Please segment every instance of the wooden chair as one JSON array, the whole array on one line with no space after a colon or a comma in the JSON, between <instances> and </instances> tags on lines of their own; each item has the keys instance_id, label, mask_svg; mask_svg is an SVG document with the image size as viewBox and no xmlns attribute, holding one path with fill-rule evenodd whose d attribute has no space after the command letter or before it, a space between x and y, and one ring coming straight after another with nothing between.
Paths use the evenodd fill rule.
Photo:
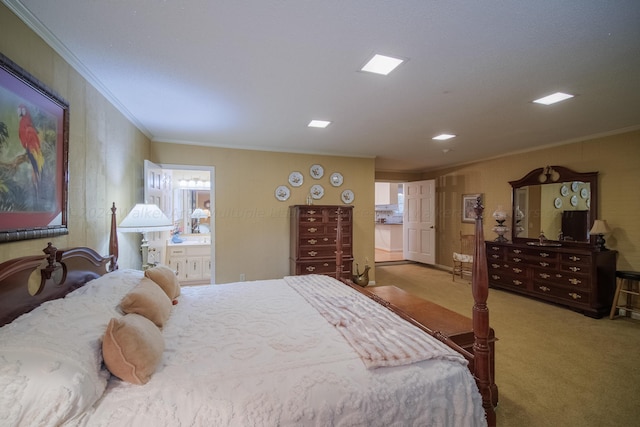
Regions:
<instances>
[{"instance_id":1,"label":"wooden chair","mask_svg":"<svg viewBox=\"0 0 640 427\"><path fill-rule=\"evenodd\" d=\"M464 235L460 233L460 252L453 252L453 259L452 280L455 281L456 275L459 275L461 279L466 274L471 278L473 263L475 235L471 234Z\"/></svg>"}]
</instances>

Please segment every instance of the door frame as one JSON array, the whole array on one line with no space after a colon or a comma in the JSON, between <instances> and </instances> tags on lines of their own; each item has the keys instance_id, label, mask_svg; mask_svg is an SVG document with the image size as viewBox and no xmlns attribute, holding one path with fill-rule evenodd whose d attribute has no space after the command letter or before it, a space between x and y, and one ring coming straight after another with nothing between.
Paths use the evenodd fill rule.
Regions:
<instances>
[{"instance_id":1,"label":"door frame","mask_svg":"<svg viewBox=\"0 0 640 427\"><path fill-rule=\"evenodd\" d=\"M216 207L215 198L215 166L190 165L178 164L156 163L164 169L171 170L180 170L182 171L187 170L208 171L211 184L209 192L210 198L210 209L211 213L210 222L210 232L211 236L210 240L211 250L211 284L216 284L215 274L216 264L215 260L216 256L215 247L216 236L215 205Z\"/></svg>"}]
</instances>

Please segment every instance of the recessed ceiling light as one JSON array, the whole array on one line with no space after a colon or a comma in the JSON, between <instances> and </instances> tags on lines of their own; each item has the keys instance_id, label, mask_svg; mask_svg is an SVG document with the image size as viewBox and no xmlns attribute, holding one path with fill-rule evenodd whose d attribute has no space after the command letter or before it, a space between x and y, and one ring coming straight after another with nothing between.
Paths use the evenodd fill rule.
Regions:
<instances>
[{"instance_id":1,"label":"recessed ceiling light","mask_svg":"<svg viewBox=\"0 0 640 427\"><path fill-rule=\"evenodd\" d=\"M326 128L331 122L330 121L320 120L311 120L308 125L308 127L322 128Z\"/></svg>"},{"instance_id":2,"label":"recessed ceiling light","mask_svg":"<svg viewBox=\"0 0 640 427\"><path fill-rule=\"evenodd\" d=\"M564 93L560 92L556 92L556 93L549 95L539 99L532 101L536 103L547 105L553 104L564 100L572 98L574 95Z\"/></svg>"},{"instance_id":3,"label":"recessed ceiling light","mask_svg":"<svg viewBox=\"0 0 640 427\"><path fill-rule=\"evenodd\" d=\"M445 133L441 134L432 138L434 140L438 140L442 141L450 139L455 137L457 135L448 134Z\"/></svg>"},{"instance_id":4,"label":"recessed ceiling light","mask_svg":"<svg viewBox=\"0 0 640 427\"><path fill-rule=\"evenodd\" d=\"M387 75L405 60L382 55L375 54L372 59L367 62L361 69L361 71L370 72L378 74Z\"/></svg>"}]
</instances>

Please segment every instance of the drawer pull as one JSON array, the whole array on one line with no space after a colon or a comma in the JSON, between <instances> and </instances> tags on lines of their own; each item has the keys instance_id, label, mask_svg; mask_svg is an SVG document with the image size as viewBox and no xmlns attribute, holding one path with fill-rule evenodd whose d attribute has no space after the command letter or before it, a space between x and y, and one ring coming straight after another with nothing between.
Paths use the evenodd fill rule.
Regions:
<instances>
[{"instance_id":1,"label":"drawer pull","mask_svg":"<svg viewBox=\"0 0 640 427\"><path fill-rule=\"evenodd\" d=\"M311 222L315 222L316 220L316 218L308 218L307 221Z\"/></svg>"},{"instance_id":2,"label":"drawer pull","mask_svg":"<svg viewBox=\"0 0 640 427\"><path fill-rule=\"evenodd\" d=\"M313 215L314 213L315 215L317 211L315 210L308 210L307 213Z\"/></svg>"},{"instance_id":3,"label":"drawer pull","mask_svg":"<svg viewBox=\"0 0 640 427\"><path fill-rule=\"evenodd\" d=\"M549 255L551 254L547 253L542 252L541 254L540 252L540 256L544 258L551 256Z\"/></svg>"},{"instance_id":4,"label":"drawer pull","mask_svg":"<svg viewBox=\"0 0 640 427\"><path fill-rule=\"evenodd\" d=\"M325 242L329 241L329 238L328 237L324 237L323 240Z\"/></svg>"},{"instance_id":5,"label":"drawer pull","mask_svg":"<svg viewBox=\"0 0 640 427\"><path fill-rule=\"evenodd\" d=\"M314 245L318 242L317 241L316 239L309 239L308 242L309 244Z\"/></svg>"},{"instance_id":6,"label":"drawer pull","mask_svg":"<svg viewBox=\"0 0 640 427\"><path fill-rule=\"evenodd\" d=\"M313 228L308 228L307 231L311 233L314 233L319 229L315 228L311 227Z\"/></svg>"},{"instance_id":7,"label":"drawer pull","mask_svg":"<svg viewBox=\"0 0 640 427\"><path fill-rule=\"evenodd\" d=\"M309 272L313 272L316 268L315 266L307 266L305 269Z\"/></svg>"},{"instance_id":8,"label":"drawer pull","mask_svg":"<svg viewBox=\"0 0 640 427\"><path fill-rule=\"evenodd\" d=\"M556 278L562 278L563 276L563 275L558 273L558 274L555 275Z\"/></svg>"},{"instance_id":9,"label":"drawer pull","mask_svg":"<svg viewBox=\"0 0 640 427\"><path fill-rule=\"evenodd\" d=\"M493 280L499 280L501 277L498 275L493 275L491 276Z\"/></svg>"},{"instance_id":10,"label":"drawer pull","mask_svg":"<svg viewBox=\"0 0 640 427\"><path fill-rule=\"evenodd\" d=\"M328 267L330 265L328 263L324 263L323 265L324 267Z\"/></svg>"},{"instance_id":11,"label":"drawer pull","mask_svg":"<svg viewBox=\"0 0 640 427\"><path fill-rule=\"evenodd\" d=\"M551 289L545 286L539 286L539 289L543 291L543 292L547 292L551 290Z\"/></svg>"},{"instance_id":12,"label":"drawer pull","mask_svg":"<svg viewBox=\"0 0 640 427\"><path fill-rule=\"evenodd\" d=\"M513 279L513 284L514 284L518 286L522 285L523 282L519 280L515 279L514 281Z\"/></svg>"},{"instance_id":13,"label":"drawer pull","mask_svg":"<svg viewBox=\"0 0 640 427\"><path fill-rule=\"evenodd\" d=\"M518 263L522 261L522 259L520 258L516 258L518 257L514 258L513 259L514 262L518 262Z\"/></svg>"},{"instance_id":14,"label":"drawer pull","mask_svg":"<svg viewBox=\"0 0 640 427\"><path fill-rule=\"evenodd\" d=\"M494 251L496 251L500 250L500 247L494 247L496 246L490 248Z\"/></svg>"},{"instance_id":15,"label":"drawer pull","mask_svg":"<svg viewBox=\"0 0 640 427\"><path fill-rule=\"evenodd\" d=\"M540 265L544 267L550 266L549 265L549 263L545 262L539 262Z\"/></svg>"},{"instance_id":16,"label":"drawer pull","mask_svg":"<svg viewBox=\"0 0 640 427\"><path fill-rule=\"evenodd\" d=\"M516 249L515 250L514 248L513 253L518 254L522 253L522 250Z\"/></svg>"},{"instance_id":17,"label":"drawer pull","mask_svg":"<svg viewBox=\"0 0 640 427\"><path fill-rule=\"evenodd\" d=\"M519 268L513 268L513 270L514 272L519 274L519 272L520 274L523 270Z\"/></svg>"},{"instance_id":18,"label":"drawer pull","mask_svg":"<svg viewBox=\"0 0 640 427\"><path fill-rule=\"evenodd\" d=\"M318 252L314 251L309 251L308 253L311 257L315 257L316 256Z\"/></svg>"},{"instance_id":19,"label":"drawer pull","mask_svg":"<svg viewBox=\"0 0 640 427\"><path fill-rule=\"evenodd\" d=\"M545 273L539 273L539 276L544 279L548 279L550 276L549 274Z\"/></svg>"},{"instance_id":20,"label":"drawer pull","mask_svg":"<svg viewBox=\"0 0 640 427\"><path fill-rule=\"evenodd\" d=\"M569 269L574 272L577 272L581 270L581 268L577 267L570 267Z\"/></svg>"},{"instance_id":21,"label":"drawer pull","mask_svg":"<svg viewBox=\"0 0 640 427\"><path fill-rule=\"evenodd\" d=\"M581 295L580 295L576 293L568 293L570 294L567 294L575 300L582 298Z\"/></svg>"},{"instance_id":22,"label":"drawer pull","mask_svg":"<svg viewBox=\"0 0 640 427\"><path fill-rule=\"evenodd\" d=\"M569 282L574 285L578 285L578 284L582 283L581 280L575 278L571 278L570 277Z\"/></svg>"},{"instance_id":23,"label":"drawer pull","mask_svg":"<svg viewBox=\"0 0 640 427\"><path fill-rule=\"evenodd\" d=\"M572 261L579 261L581 258L577 256L573 256L575 255L571 256L568 258Z\"/></svg>"},{"instance_id":24,"label":"drawer pull","mask_svg":"<svg viewBox=\"0 0 640 427\"><path fill-rule=\"evenodd\" d=\"M491 258L498 259L501 257L499 255L495 254L491 255L493 257Z\"/></svg>"},{"instance_id":25,"label":"drawer pull","mask_svg":"<svg viewBox=\"0 0 640 427\"><path fill-rule=\"evenodd\" d=\"M494 264L496 263L492 264L492 268L500 268L500 265L498 264Z\"/></svg>"}]
</instances>

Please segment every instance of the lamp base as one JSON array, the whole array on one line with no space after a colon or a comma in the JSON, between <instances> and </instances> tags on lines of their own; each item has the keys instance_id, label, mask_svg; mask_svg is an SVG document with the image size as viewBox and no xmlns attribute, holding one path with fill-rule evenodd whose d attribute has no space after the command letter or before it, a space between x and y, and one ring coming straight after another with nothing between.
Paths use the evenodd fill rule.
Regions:
<instances>
[{"instance_id":1,"label":"lamp base","mask_svg":"<svg viewBox=\"0 0 640 427\"><path fill-rule=\"evenodd\" d=\"M596 238L596 248L595 246L596 251L607 251L610 250L605 247L605 239L602 234L598 234Z\"/></svg>"}]
</instances>

